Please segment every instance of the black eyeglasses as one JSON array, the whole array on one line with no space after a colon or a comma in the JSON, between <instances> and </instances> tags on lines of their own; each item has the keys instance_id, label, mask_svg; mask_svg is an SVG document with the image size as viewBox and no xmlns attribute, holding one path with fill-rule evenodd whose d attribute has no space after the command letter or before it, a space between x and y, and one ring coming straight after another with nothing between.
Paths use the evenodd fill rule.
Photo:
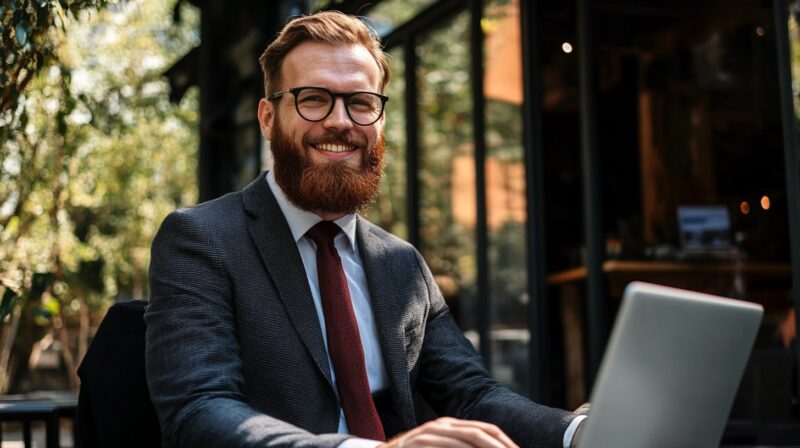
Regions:
<instances>
[{"instance_id":1,"label":"black eyeglasses","mask_svg":"<svg viewBox=\"0 0 800 448\"><path fill-rule=\"evenodd\" d=\"M288 90L277 92L269 96L268 100L277 100L286 93L290 93L294 96L296 110L301 117L310 122L318 122L324 120L333 111L336 97L343 98L348 117L356 124L366 126L373 124L382 116L385 104L389 97L371 92L360 91L348 93L334 92L322 87L297 87Z\"/></svg>"}]
</instances>

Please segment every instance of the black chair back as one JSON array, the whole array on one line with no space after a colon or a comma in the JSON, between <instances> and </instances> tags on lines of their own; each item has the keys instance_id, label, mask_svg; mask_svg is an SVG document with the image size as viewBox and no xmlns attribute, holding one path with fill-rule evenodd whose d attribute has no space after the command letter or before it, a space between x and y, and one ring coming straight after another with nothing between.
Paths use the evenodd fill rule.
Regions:
<instances>
[{"instance_id":1,"label":"black chair back","mask_svg":"<svg viewBox=\"0 0 800 448\"><path fill-rule=\"evenodd\" d=\"M143 316L147 301L134 300L117 303L111 307L102 322L78 370L81 383L76 419L77 431L76 447L84 448L161 447L161 440L159 423L149 395L145 374L145 327Z\"/></svg>"}]
</instances>

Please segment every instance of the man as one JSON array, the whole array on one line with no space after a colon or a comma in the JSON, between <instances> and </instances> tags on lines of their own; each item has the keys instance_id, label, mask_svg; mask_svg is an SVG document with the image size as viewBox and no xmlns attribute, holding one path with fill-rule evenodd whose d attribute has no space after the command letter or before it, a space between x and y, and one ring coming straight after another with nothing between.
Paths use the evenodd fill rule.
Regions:
<instances>
[{"instance_id":1,"label":"man","mask_svg":"<svg viewBox=\"0 0 800 448\"><path fill-rule=\"evenodd\" d=\"M357 446L426 446L460 447L569 446L581 419L572 413L538 405L508 390L488 376L477 353L454 323L424 261L414 248L355 214L375 195L383 166L383 91L390 74L378 40L358 19L334 12L324 12L291 21L262 56L266 94L257 108L261 130L274 155L274 168L241 191L192 208L175 211L165 220L153 244L150 280L151 300L147 313L147 375L151 395L160 419L166 447ZM419 392L443 418L418 426L412 398Z\"/></svg>"}]
</instances>

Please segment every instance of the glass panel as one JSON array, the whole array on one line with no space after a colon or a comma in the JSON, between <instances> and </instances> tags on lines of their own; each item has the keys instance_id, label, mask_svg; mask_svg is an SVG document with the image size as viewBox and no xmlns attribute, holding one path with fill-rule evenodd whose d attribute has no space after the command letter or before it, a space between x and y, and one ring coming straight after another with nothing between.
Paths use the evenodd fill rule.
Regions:
<instances>
[{"instance_id":1,"label":"glass panel","mask_svg":"<svg viewBox=\"0 0 800 448\"><path fill-rule=\"evenodd\" d=\"M772 3L739 2L732 11L729 2L717 1L676 4L660 3L654 15L638 16L635 26L628 26L637 7L620 4L592 16L595 26L598 149L603 161L603 206L607 259L604 264L611 308L616 309L624 287L632 280L641 280L754 301L765 306L765 318L733 411L726 441L762 444L784 424L797 421L794 350L794 312L788 297L791 286L785 176ZM740 440L742 428L752 433Z\"/></svg>"},{"instance_id":2,"label":"glass panel","mask_svg":"<svg viewBox=\"0 0 800 448\"><path fill-rule=\"evenodd\" d=\"M330 8L335 7L343 2L343 0L310 0L309 5L309 9L312 11L316 11L320 10L324 8Z\"/></svg>"},{"instance_id":3,"label":"glass panel","mask_svg":"<svg viewBox=\"0 0 800 448\"><path fill-rule=\"evenodd\" d=\"M582 273L585 280L585 246L583 174L581 156L581 141L578 78L579 70L577 53L574 48L576 32L574 18L576 5L574 1L542 2L538 12L541 25L530 31L537 33L541 95L541 139L544 168L543 176L545 204L545 228L547 284L547 297L552 303L552 315L549 320L550 330L549 355L546 366L553 405L574 409L586 400L585 364L584 359L585 298L584 283L574 278Z\"/></svg>"},{"instance_id":4,"label":"glass panel","mask_svg":"<svg viewBox=\"0 0 800 448\"><path fill-rule=\"evenodd\" d=\"M529 336L527 316L528 290L526 263L526 211L524 154L522 139L522 103L523 99L519 5L517 0L493 0L486 4L482 27L484 34L484 83L487 154L485 164L487 209L490 296L493 309L491 326L492 352L492 371L495 377L519 393L528 394L528 346Z\"/></svg>"},{"instance_id":5,"label":"glass panel","mask_svg":"<svg viewBox=\"0 0 800 448\"><path fill-rule=\"evenodd\" d=\"M406 209L406 125L405 104L404 53L402 48L395 48L389 52L389 60L392 72L391 80L383 93L391 99L386 103L385 112L385 128L386 149L384 175L381 180L380 191L374 202L367 211L366 215L368 219L394 234L405 239L408 235Z\"/></svg>"},{"instance_id":6,"label":"glass panel","mask_svg":"<svg viewBox=\"0 0 800 448\"><path fill-rule=\"evenodd\" d=\"M473 343L477 345L475 309L476 265L474 236L476 215L475 184L475 169L469 76L469 13L465 11L439 29L420 37L417 49L420 135L419 172L420 205L419 209L420 231L419 246L452 310L454 316Z\"/></svg>"},{"instance_id":7,"label":"glass panel","mask_svg":"<svg viewBox=\"0 0 800 448\"><path fill-rule=\"evenodd\" d=\"M385 0L380 2L368 11L365 20L381 37L385 37L396 28L411 19L428 6L434 3L436 0Z\"/></svg>"},{"instance_id":8,"label":"glass panel","mask_svg":"<svg viewBox=\"0 0 800 448\"><path fill-rule=\"evenodd\" d=\"M585 236L583 206L583 175L581 159L581 140L578 77L580 71L577 54L574 50L576 43L576 26L574 18L577 6L575 0L542 2L538 6L539 20L535 30L529 31L537 34L538 50L538 71L541 94L541 143L543 148L545 209L546 267L548 274L555 274L582 266L585 262ZM568 336L576 334L572 331Z\"/></svg>"}]
</instances>

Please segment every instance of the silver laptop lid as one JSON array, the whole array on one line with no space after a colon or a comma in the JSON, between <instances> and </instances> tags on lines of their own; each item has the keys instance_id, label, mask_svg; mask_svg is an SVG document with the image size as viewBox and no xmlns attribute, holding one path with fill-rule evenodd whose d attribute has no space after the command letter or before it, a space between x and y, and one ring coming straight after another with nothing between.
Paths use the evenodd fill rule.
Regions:
<instances>
[{"instance_id":1,"label":"silver laptop lid","mask_svg":"<svg viewBox=\"0 0 800 448\"><path fill-rule=\"evenodd\" d=\"M763 314L763 308L756 304L634 281L626 288L621 307L591 395L592 410L581 438L580 448L710 447L718 446Z\"/></svg>"}]
</instances>

